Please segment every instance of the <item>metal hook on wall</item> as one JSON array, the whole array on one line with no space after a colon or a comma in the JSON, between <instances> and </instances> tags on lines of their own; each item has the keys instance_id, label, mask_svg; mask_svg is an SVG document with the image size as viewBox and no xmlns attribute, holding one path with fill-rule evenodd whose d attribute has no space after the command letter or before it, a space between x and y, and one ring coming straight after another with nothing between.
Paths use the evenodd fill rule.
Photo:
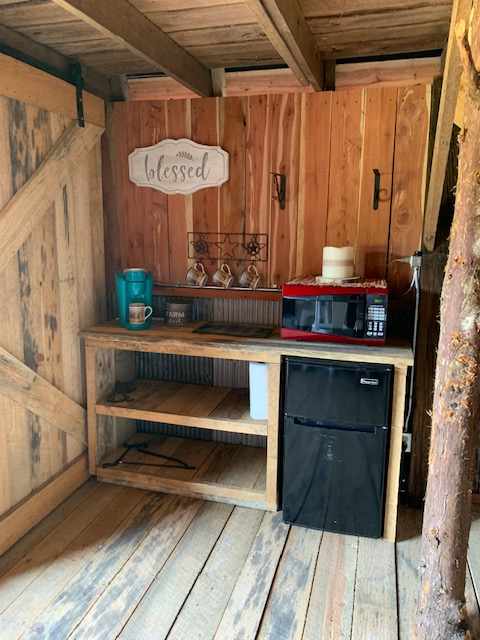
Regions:
<instances>
[{"instance_id":1,"label":"metal hook on wall","mask_svg":"<svg viewBox=\"0 0 480 640\"><path fill-rule=\"evenodd\" d=\"M373 203L372 206L374 210L378 210L379 206L380 197L380 193L381 175L379 170L375 168L374 170L373 168L374 178Z\"/></svg>"},{"instance_id":2,"label":"metal hook on wall","mask_svg":"<svg viewBox=\"0 0 480 640\"><path fill-rule=\"evenodd\" d=\"M276 198L279 202L280 209L285 209L286 203L286 175L278 173L272 172L274 186L276 194Z\"/></svg>"}]
</instances>

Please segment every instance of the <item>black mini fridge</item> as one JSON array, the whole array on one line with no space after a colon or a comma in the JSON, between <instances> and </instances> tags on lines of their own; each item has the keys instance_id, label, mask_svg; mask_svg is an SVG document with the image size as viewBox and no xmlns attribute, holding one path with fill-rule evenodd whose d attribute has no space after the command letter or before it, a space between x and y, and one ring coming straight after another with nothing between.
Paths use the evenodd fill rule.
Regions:
<instances>
[{"instance_id":1,"label":"black mini fridge","mask_svg":"<svg viewBox=\"0 0 480 640\"><path fill-rule=\"evenodd\" d=\"M393 380L393 366L319 360L292 357L285 360L284 387L282 502L284 522L323 530L376 538L382 536L383 522L386 460L388 448L391 392Z\"/></svg>"}]
</instances>

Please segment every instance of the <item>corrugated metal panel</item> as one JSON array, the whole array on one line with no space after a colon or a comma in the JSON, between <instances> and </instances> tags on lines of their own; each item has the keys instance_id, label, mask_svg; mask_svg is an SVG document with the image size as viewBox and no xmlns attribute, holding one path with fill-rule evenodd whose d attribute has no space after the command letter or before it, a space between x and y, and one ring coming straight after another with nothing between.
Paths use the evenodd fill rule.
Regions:
<instances>
[{"instance_id":1,"label":"corrugated metal panel","mask_svg":"<svg viewBox=\"0 0 480 640\"><path fill-rule=\"evenodd\" d=\"M205 440L224 443L266 448L266 438L262 436L251 435L200 429L158 423L154 423L139 421L138 428L139 432L200 440Z\"/></svg>"},{"instance_id":2,"label":"corrugated metal panel","mask_svg":"<svg viewBox=\"0 0 480 640\"><path fill-rule=\"evenodd\" d=\"M249 385L249 377L248 362L229 360L215 359L213 363L213 384L216 386L223 386L235 388L247 388Z\"/></svg>"},{"instance_id":3,"label":"corrugated metal panel","mask_svg":"<svg viewBox=\"0 0 480 640\"><path fill-rule=\"evenodd\" d=\"M213 361L211 358L180 356L165 354L161 354L138 352L136 354L136 367L137 377L144 379L174 381L182 383L201 384L210 385L214 384L213 371Z\"/></svg>"},{"instance_id":4,"label":"corrugated metal panel","mask_svg":"<svg viewBox=\"0 0 480 640\"><path fill-rule=\"evenodd\" d=\"M212 320L228 322L242 322L252 324L258 324L279 327L281 322L281 302L235 299L229 299L215 298L213 301L213 316Z\"/></svg>"},{"instance_id":5,"label":"corrugated metal panel","mask_svg":"<svg viewBox=\"0 0 480 640\"><path fill-rule=\"evenodd\" d=\"M137 376L146 379L154 379L239 388L247 388L249 383L248 372L248 362L146 353L136 353ZM213 299L193 299L192 314L194 321L209 320L228 322L238 322L274 326L279 326L281 319L281 305L277 302L250 300L229 300L217 298ZM235 444L243 444L253 446L266 446L266 441L264 437L207 430L144 422L139 422L139 431L204 440L210 440ZM156 298L155 303L156 309L161 310L165 303L166 298Z\"/></svg>"}]
</instances>

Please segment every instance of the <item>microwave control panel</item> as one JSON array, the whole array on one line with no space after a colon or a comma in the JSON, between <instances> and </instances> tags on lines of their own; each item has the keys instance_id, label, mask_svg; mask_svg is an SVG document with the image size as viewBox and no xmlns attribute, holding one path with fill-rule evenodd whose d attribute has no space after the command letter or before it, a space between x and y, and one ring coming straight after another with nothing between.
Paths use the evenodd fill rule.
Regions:
<instances>
[{"instance_id":1,"label":"microwave control panel","mask_svg":"<svg viewBox=\"0 0 480 640\"><path fill-rule=\"evenodd\" d=\"M366 336L370 338L384 339L386 334L387 310L387 295L367 295L367 325Z\"/></svg>"}]
</instances>

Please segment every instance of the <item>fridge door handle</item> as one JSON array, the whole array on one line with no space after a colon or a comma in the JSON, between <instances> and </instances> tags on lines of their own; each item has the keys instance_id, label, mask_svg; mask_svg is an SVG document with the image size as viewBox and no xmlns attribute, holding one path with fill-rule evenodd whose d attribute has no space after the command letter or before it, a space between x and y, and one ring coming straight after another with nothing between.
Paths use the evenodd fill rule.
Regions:
<instances>
[{"instance_id":1,"label":"fridge door handle","mask_svg":"<svg viewBox=\"0 0 480 640\"><path fill-rule=\"evenodd\" d=\"M297 417L293 417L293 424L296 425L315 428L321 428L332 431L338 431L354 433L369 433L374 434L378 428L374 426L357 426L353 428L351 427L339 425L331 425L325 424L310 420Z\"/></svg>"}]
</instances>

